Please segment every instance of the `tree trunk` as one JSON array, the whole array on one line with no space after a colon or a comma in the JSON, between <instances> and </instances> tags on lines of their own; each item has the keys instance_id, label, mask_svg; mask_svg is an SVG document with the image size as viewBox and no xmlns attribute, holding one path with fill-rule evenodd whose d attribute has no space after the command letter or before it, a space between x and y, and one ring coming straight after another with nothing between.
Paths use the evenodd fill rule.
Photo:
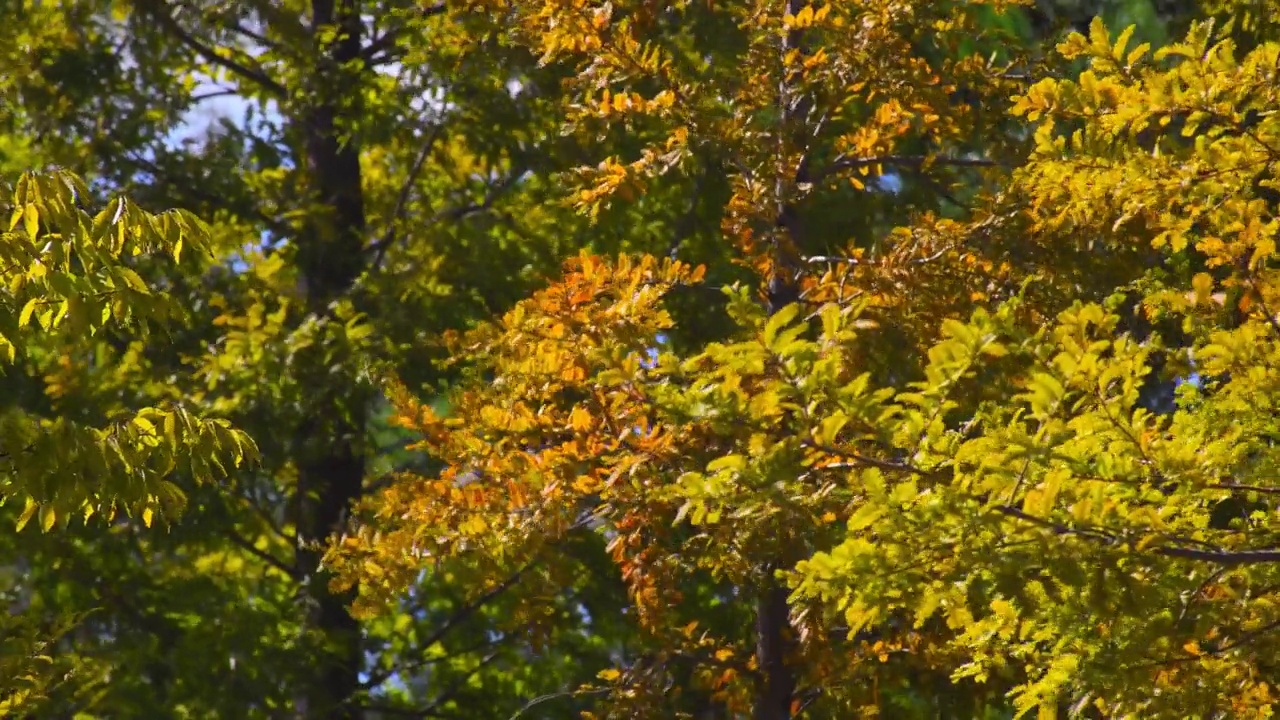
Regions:
<instances>
[{"instance_id":1,"label":"tree trunk","mask_svg":"<svg viewBox=\"0 0 1280 720\"><path fill-rule=\"evenodd\" d=\"M773 567L766 567L756 607L756 659L760 674L753 720L789 720L796 687L795 677L786 660L791 642L788 591L774 576ZM773 259L770 276L766 278L765 294L768 312L774 314L786 306L800 300L797 284L798 265L796 255L803 246L803 232L799 210L791 204L788 189L809 181L807 150L793 177L779 175L776 179L777 211L774 223ZM796 76L788 75L780 81L778 92L782 121L778 139L779 157L787 158L789 146L799 136L808 135L797 131L807 120L812 98L798 93ZM803 51L803 31L795 27L784 35L781 50L783 55L793 51ZM787 14L796 16L810 0L784 0ZM784 548L782 556L790 555L795 548Z\"/></svg>"},{"instance_id":2,"label":"tree trunk","mask_svg":"<svg viewBox=\"0 0 1280 720\"><path fill-rule=\"evenodd\" d=\"M761 676L754 713L754 720L789 720L796 683L786 661L790 643L788 590L770 575L757 601L756 633L757 637L757 662Z\"/></svg>"},{"instance_id":3,"label":"tree trunk","mask_svg":"<svg viewBox=\"0 0 1280 720\"><path fill-rule=\"evenodd\" d=\"M311 396L298 438L297 534L296 569L303 580L302 593L309 606L308 623L325 645L311 682L301 690L297 710L299 717L347 720L361 715L352 701L358 691L362 657L360 625L347 611L351 596L331 593L319 567L325 539L342 529L349 507L361 497L365 468L365 442L368 398L353 373L328 371L333 364L351 368L354 358L336 357L316 347L300 362L299 375ZM314 99L295 123L305 142L305 156L313 206L298 241L298 260L308 313L322 317L330 314L330 302L348 293L364 270L365 214L357 140L340 138L339 113L359 98L351 84L349 63L360 56L361 26L357 8L348 0L313 0L312 9L313 30L317 36L317 65L311 95ZM338 37L321 45L319 29L336 25Z\"/></svg>"}]
</instances>

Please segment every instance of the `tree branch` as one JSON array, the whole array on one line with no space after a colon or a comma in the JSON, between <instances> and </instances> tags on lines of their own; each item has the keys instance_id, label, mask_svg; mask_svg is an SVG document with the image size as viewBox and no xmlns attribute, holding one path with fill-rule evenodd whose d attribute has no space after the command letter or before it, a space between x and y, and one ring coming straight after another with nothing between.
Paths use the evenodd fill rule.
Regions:
<instances>
[{"instance_id":1,"label":"tree branch","mask_svg":"<svg viewBox=\"0 0 1280 720\"><path fill-rule=\"evenodd\" d=\"M572 691L565 691L547 694L535 698L526 703L523 707L510 717L509 720L518 720L525 715L528 711L541 704L554 700L565 698L575 698L581 696L606 694L611 691L611 688L594 688Z\"/></svg>"},{"instance_id":2,"label":"tree branch","mask_svg":"<svg viewBox=\"0 0 1280 720\"><path fill-rule=\"evenodd\" d=\"M175 187L195 201L208 203L220 209L229 210L234 209L226 203L224 198L194 185L190 185L179 182L163 168L151 161L133 154L126 154L121 157L137 168L153 176L154 181L170 187ZM294 230L275 218L271 217L254 204L251 213L278 237L290 237ZM188 203L174 202L178 206L186 206Z\"/></svg>"},{"instance_id":3,"label":"tree branch","mask_svg":"<svg viewBox=\"0 0 1280 720\"><path fill-rule=\"evenodd\" d=\"M1002 167L1006 165L990 159L980 158L964 158L940 156L929 156L889 155L869 157L853 157L842 154L814 175L813 181L817 182L840 170L877 165L884 165L906 167L917 169L926 166L942 165L956 167Z\"/></svg>"},{"instance_id":4,"label":"tree branch","mask_svg":"<svg viewBox=\"0 0 1280 720\"><path fill-rule=\"evenodd\" d=\"M1270 487L1247 484L1227 483L1219 483L1207 486L1212 489L1220 489L1241 491L1248 492L1255 492L1263 494L1280 494L1280 487Z\"/></svg>"},{"instance_id":5,"label":"tree branch","mask_svg":"<svg viewBox=\"0 0 1280 720\"><path fill-rule=\"evenodd\" d=\"M440 641L458 625L464 622L482 608L513 586L539 561L535 558L519 568L499 584L478 598L458 609L449 617L426 639L419 643L419 647L428 648ZM376 687L393 675L429 663L426 659L403 665L370 676L362 685L367 688Z\"/></svg>"},{"instance_id":6,"label":"tree branch","mask_svg":"<svg viewBox=\"0 0 1280 720\"><path fill-rule=\"evenodd\" d=\"M408 174L398 193L396 204L388 221L386 229L381 238L369 247L375 251L375 256L371 263L371 267L376 268L380 265L389 246L394 244L396 236L396 225L403 217L413 187L420 175L426 160L443 130L443 125L437 124L433 128L417 154Z\"/></svg>"},{"instance_id":7,"label":"tree branch","mask_svg":"<svg viewBox=\"0 0 1280 720\"><path fill-rule=\"evenodd\" d=\"M240 535L234 529L228 528L223 532L234 544L271 566L284 573L289 577L296 580L298 576L296 570L288 564L267 552L257 547L248 540Z\"/></svg>"},{"instance_id":8,"label":"tree branch","mask_svg":"<svg viewBox=\"0 0 1280 720\"><path fill-rule=\"evenodd\" d=\"M198 40L178 23L171 14L165 0L140 0L139 5L149 15L158 22L163 29L206 61L229 71L236 75L253 82L263 89L278 97L284 97L288 94L286 88L259 69L251 68L221 55L217 51Z\"/></svg>"},{"instance_id":9,"label":"tree branch","mask_svg":"<svg viewBox=\"0 0 1280 720\"><path fill-rule=\"evenodd\" d=\"M942 476L942 471L936 469L932 470L918 467L911 464L884 460L869 457L852 450L815 442L811 440L802 441L802 446L849 459L861 465L891 472L904 472L932 478L936 478Z\"/></svg>"},{"instance_id":10,"label":"tree branch","mask_svg":"<svg viewBox=\"0 0 1280 720\"><path fill-rule=\"evenodd\" d=\"M1242 550L1235 551L1212 548L1201 549L1169 546L1158 546L1150 549L1151 553L1166 557L1199 561L1229 567L1276 562L1280 562L1280 549ZM1120 538L1101 531L1074 528L1026 513L1012 506L1002 505L993 508L999 513L1052 530L1055 534L1066 535L1075 535L1105 541L1110 544L1120 542Z\"/></svg>"},{"instance_id":11,"label":"tree branch","mask_svg":"<svg viewBox=\"0 0 1280 720\"><path fill-rule=\"evenodd\" d=\"M378 53L390 50L395 44L404 30L404 26L400 25L389 29L380 36L374 39L361 50L360 56L368 62L376 61ZM443 2L421 6L418 14L423 19L443 14L447 11L447 5Z\"/></svg>"},{"instance_id":12,"label":"tree branch","mask_svg":"<svg viewBox=\"0 0 1280 720\"><path fill-rule=\"evenodd\" d=\"M479 203L469 203L440 211L431 216L422 226L430 227L444 221L455 222L477 213L485 212L491 209L495 201L517 183L525 174L525 169L513 169L506 179L490 186L483 200ZM366 247L366 250L374 250L375 256L369 267L374 270L380 266L388 249L396 240L393 224L382 238Z\"/></svg>"}]
</instances>

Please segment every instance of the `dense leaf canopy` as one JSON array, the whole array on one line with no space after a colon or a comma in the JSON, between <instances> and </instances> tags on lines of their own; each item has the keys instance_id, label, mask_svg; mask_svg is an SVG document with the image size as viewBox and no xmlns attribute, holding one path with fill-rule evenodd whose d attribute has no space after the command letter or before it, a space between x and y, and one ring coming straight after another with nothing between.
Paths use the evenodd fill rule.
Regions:
<instances>
[{"instance_id":1,"label":"dense leaf canopy","mask_svg":"<svg viewBox=\"0 0 1280 720\"><path fill-rule=\"evenodd\" d=\"M1272 717L1280 646L1280 450L1280 273L1272 266L1280 224L1280 8L1268 1L898 0L476 0L430 4L397 0L74 0L0 7L0 160L9 224L0 228L0 518L17 530L0 535L0 713L41 717L322 718L753 718Z\"/></svg>"}]
</instances>

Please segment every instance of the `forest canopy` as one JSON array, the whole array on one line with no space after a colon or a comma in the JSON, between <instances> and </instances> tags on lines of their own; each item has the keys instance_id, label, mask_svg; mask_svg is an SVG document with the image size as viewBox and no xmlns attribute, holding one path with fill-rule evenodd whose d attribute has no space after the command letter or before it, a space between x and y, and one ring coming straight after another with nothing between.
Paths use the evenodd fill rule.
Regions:
<instances>
[{"instance_id":1,"label":"forest canopy","mask_svg":"<svg viewBox=\"0 0 1280 720\"><path fill-rule=\"evenodd\" d=\"M1280 5L1273 0L859 0L476 0L429 4L392 0L73 0L0 7L0 159L9 224L0 236L0 522L0 592L11 616L0 623L0 713L22 717L449 718L1271 718L1280 680L1280 313L1280 164Z\"/></svg>"}]
</instances>

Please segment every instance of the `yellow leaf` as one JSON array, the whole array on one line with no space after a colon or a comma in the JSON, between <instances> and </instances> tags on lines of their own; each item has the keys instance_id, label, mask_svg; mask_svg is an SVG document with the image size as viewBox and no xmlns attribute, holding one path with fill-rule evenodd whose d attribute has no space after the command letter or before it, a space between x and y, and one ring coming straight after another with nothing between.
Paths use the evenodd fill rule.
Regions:
<instances>
[{"instance_id":1,"label":"yellow leaf","mask_svg":"<svg viewBox=\"0 0 1280 720\"><path fill-rule=\"evenodd\" d=\"M617 680L621 676L621 672L615 669L607 669L599 672L598 675L599 678L608 682L612 682Z\"/></svg>"},{"instance_id":2,"label":"yellow leaf","mask_svg":"<svg viewBox=\"0 0 1280 720\"><path fill-rule=\"evenodd\" d=\"M141 277L136 272L129 268L121 266L119 271L129 288L142 294L149 294L149 289Z\"/></svg>"},{"instance_id":3,"label":"yellow leaf","mask_svg":"<svg viewBox=\"0 0 1280 720\"><path fill-rule=\"evenodd\" d=\"M592 417L590 413L580 406L574 408L570 414L569 421L570 428L576 431L585 431L590 429L592 425Z\"/></svg>"},{"instance_id":4,"label":"yellow leaf","mask_svg":"<svg viewBox=\"0 0 1280 720\"><path fill-rule=\"evenodd\" d=\"M42 530L47 533L55 524L57 516L56 512L53 507L45 505L40 509L40 518Z\"/></svg>"},{"instance_id":5,"label":"yellow leaf","mask_svg":"<svg viewBox=\"0 0 1280 720\"><path fill-rule=\"evenodd\" d=\"M24 221L25 229L30 239L34 241L38 234L39 220L37 208L33 204L29 204L25 207L24 214Z\"/></svg>"},{"instance_id":6,"label":"yellow leaf","mask_svg":"<svg viewBox=\"0 0 1280 720\"><path fill-rule=\"evenodd\" d=\"M19 327L25 327L29 322L33 311L39 302L38 298L30 298L24 305L20 313L19 320Z\"/></svg>"},{"instance_id":7,"label":"yellow leaf","mask_svg":"<svg viewBox=\"0 0 1280 720\"><path fill-rule=\"evenodd\" d=\"M16 523L16 531L21 531L34 515L39 508L39 506L32 497L27 497L25 506Z\"/></svg>"}]
</instances>

